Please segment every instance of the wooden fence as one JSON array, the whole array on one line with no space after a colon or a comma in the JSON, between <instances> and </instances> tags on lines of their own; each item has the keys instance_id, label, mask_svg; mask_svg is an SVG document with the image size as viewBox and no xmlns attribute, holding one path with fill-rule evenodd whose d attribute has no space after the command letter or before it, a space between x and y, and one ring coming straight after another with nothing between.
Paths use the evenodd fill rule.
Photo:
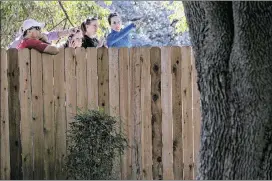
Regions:
<instances>
[{"instance_id":1,"label":"wooden fence","mask_svg":"<svg viewBox=\"0 0 272 181\"><path fill-rule=\"evenodd\" d=\"M126 150L120 161L120 179L195 179L195 167L200 141L200 119L199 96L196 86L194 63L191 47L153 47L151 48L112 49L100 48L62 49L58 55L53 56L26 49L18 51L14 49L7 50L1 49L1 90L1 133L1 141L0 146L1 154L0 169L0 179L66 179L66 174L64 168L66 152L66 132L77 111L77 107L81 109L96 109L101 106L109 114L120 117L121 124L120 128L125 134L131 147Z\"/></svg>"}]
</instances>

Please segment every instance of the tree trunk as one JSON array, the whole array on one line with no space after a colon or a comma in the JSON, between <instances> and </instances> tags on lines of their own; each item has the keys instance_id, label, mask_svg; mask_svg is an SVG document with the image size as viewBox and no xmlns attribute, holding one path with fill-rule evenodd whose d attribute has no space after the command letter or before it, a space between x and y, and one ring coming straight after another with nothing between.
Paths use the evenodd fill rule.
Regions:
<instances>
[{"instance_id":1,"label":"tree trunk","mask_svg":"<svg viewBox=\"0 0 272 181\"><path fill-rule=\"evenodd\" d=\"M237 180L242 179L272 179L272 35L272 2L220 2L189 1L183 2L194 51L198 76L198 86L201 96L202 123L201 130L201 143L199 155L198 171L198 175L197 179L233 179Z\"/></svg>"}]
</instances>

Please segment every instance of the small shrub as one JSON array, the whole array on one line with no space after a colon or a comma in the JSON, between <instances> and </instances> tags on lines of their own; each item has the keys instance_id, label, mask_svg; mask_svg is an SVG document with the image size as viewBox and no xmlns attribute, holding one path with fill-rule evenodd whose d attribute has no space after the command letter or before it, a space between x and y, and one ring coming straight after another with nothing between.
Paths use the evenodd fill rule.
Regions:
<instances>
[{"instance_id":1,"label":"small shrub","mask_svg":"<svg viewBox=\"0 0 272 181\"><path fill-rule=\"evenodd\" d=\"M127 145L126 139L116 130L116 118L110 116L101 111L91 110L79 114L75 116L75 121L70 124L70 129L68 132L68 149L67 162L66 164L68 179L84 179L91 180L112 179L116 179L113 173L114 164L114 160L116 160L116 157L123 153L124 150Z\"/></svg>"}]
</instances>

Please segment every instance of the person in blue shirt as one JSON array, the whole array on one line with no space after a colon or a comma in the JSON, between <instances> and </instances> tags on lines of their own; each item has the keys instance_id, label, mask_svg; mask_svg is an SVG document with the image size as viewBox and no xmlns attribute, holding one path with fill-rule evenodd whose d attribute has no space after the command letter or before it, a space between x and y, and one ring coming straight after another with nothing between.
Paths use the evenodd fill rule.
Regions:
<instances>
[{"instance_id":1,"label":"person in blue shirt","mask_svg":"<svg viewBox=\"0 0 272 181\"><path fill-rule=\"evenodd\" d=\"M139 27L141 23L141 21L138 21L134 23L132 23L123 29L121 29L122 24L121 17L116 13L110 13L110 14L108 17L108 21L111 27L111 33L107 36L106 40L108 48L109 47L118 47L116 48L125 47L131 47L130 36L130 31L134 28Z\"/></svg>"}]
</instances>

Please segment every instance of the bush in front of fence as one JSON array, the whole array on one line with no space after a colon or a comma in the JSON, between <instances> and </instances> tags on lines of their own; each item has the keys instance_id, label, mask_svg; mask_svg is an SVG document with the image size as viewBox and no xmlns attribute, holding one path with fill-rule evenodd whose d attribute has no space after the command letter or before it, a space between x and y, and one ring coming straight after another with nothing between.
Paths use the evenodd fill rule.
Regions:
<instances>
[{"instance_id":1,"label":"bush in front of fence","mask_svg":"<svg viewBox=\"0 0 272 181\"><path fill-rule=\"evenodd\" d=\"M102 111L93 110L89 110L86 112L81 112L76 115L74 121L70 123L70 127L68 130L68 152L66 166L68 179L72 179L76 180L78 179L87 180L118 179L115 175L120 173L114 173L113 169L115 165L117 159L127 146L127 142L125 138L122 134L118 129L117 122L117 118L108 115Z\"/></svg>"}]
</instances>

